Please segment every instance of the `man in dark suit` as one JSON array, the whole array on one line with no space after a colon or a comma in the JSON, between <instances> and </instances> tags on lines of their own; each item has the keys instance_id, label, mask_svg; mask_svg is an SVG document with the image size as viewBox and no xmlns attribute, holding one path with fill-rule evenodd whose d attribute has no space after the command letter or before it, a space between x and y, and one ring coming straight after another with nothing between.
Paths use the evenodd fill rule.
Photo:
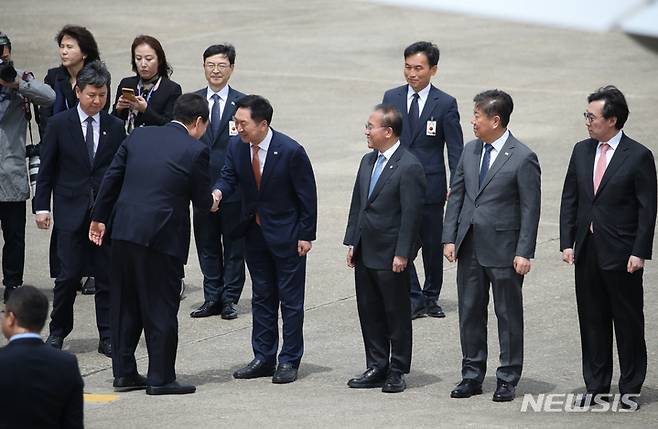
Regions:
<instances>
[{"instance_id":1,"label":"man in dark suit","mask_svg":"<svg viewBox=\"0 0 658 429\"><path fill-rule=\"evenodd\" d=\"M233 374L235 378L242 379L271 376L273 383L287 383L295 381L303 352L303 324L306 257L316 237L317 215L317 196L315 180L310 161L303 147L289 137L270 128L273 110L269 102L261 96L248 95L236 102L235 122L239 137L231 140L222 172L213 192L217 200L230 197L240 186L242 209L240 221L233 234L246 236L246 260L252 281L252 311L253 317L252 346L255 358L246 366ZM280 305L283 322L283 343L276 368L279 337L278 330L278 311Z\"/></svg>"},{"instance_id":2,"label":"man in dark suit","mask_svg":"<svg viewBox=\"0 0 658 429\"><path fill-rule=\"evenodd\" d=\"M146 393L154 395L194 393L196 387L180 384L176 381L175 362L178 339L177 313L179 308L180 272L188 256L190 240L189 203L199 210L210 210L213 203L208 176L209 149L198 140L206 130L208 118L207 102L200 95L184 94L177 101L174 108L174 121L161 127L143 127L135 129L121 146L103 180L92 215L89 237L95 244L102 245L107 229L112 240L112 328L114 388L119 391L147 388ZM137 371L134 354L143 328L149 356L148 378L144 379Z\"/></svg>"},{"instance_id":3,"label":"man in dark suit","mask_svg":"<svg viewBox=\"0 0 658 429\"><path fill-rule=\"evenodd\" d=\"M645 260L651 259L653 239L656 219L657 189L656 169L653 156L649 149L628 137L622 130L630 112L624 96L615 86L606 86L589 95L585 119L590 138L575 144L564 183L560 215L560 245L564 261L575 266L575 280L582 349L583 375L587 390L586 401L595 395L609 393L613 369L612 340L613 324L617 343L620 367L619 390L621 394L639 394L646 376L647 354L644 333L643 294L643 269Z\"/></svg>"},{"instance_id":4,"label":"man in dark suit","mask_svg":"<svg viewBox=\"0 0 658 429\"><path fill-rule=\"evenodd\" d=\"M493 292L495 310L498 321L498 334L500 349L500 365L496 371L497 387L492 399L497 402L510 401L515 398L515 388L521 376L523 361L523 317L522 286L524 277L530 270L535 250L540 211L540 168L536 154L513 136L507 128L513 107L512 98L503 91L489 90L475 96L474 116L471 121L476 139L466 145L454 176L448 201L443 233L444 254L451 263L458 259L457 278L460 336L462 352L462 380L451 393L452 398L466 398L483 392L481 386L487 367L487 312L490 286Z\"/></svg>"},{"instance_id":5,"label":"man in dark suit","mask_svg":"<svg viewBox=\"0 0 658 429\"><path fill-rule=\"evenodd\" d=\"M375 149L362 158L355 182L344 243L349 246L347 257L347 265L354 268L358 310L366 353L366 371L359 377L349 380L348 386L354 388L367 388L382 387L382 391L390 393L403 392L406 387L403 375L410 371L412 347L411 307L409 297L409 275L407 271L408 263L416 254L420 240L419 233L425 190L425 177L420 162L400 144L399 139L403 125L402 115L393 105L378 105L369 117L365 132L369 148Z\"/></svg>"},{"instance_id":6,"label":"man in dark suit","mask_svg":"<svg viewBox=\"0 0 658 429\"><path fill-rule=\"evenodd\" d=\"M73 330L73 307L77 289L88 263L93 268L96 284L95 300L97 325L100 336L98 351L109 357L111 352L109 309L110 299L108 272L109 246L94 248L87 239L91 210L103 176L125 136L125 132L122 121L102 110L106 102L110 75L101 61L94 61L85 66L77 77L76 91L79 101L77 108L66 110L50 118L41 147L41 163L33 205L36 216L36 224L41 229L48 229L50 225L50 200L53 195L53 210L54 228L57 234L57 253L60 269L56 277L50 327L50 334L46 343L61 349L64 338Z\"/></svg>"},{"instance_id":7,"label":"man in dark suit","mask_svg":"<svg viewBox=\"0 0 658 429\"><path fill-rule=\"evenodd\" d=\"M399 137L402 146L409 150L423 165L427 184L421 226L421 239L425 281L421 290L413 259L410 263L409 270L411 290L412 318L418 318L426 315L441 318L446 316L438 302L443 280L443 264L441 254L441 243L443 211L447 193L444 147L447 148L448 162L452 177L463 149L463 137L456 100L430 83L432 77L436 75L440 52L437 46L429 42L420 41L412 44L404 50L404 74L408 84L386 91L382 103L393 104L403 115L403 126L402 133Z\"/></svg>"},{"instance_id":8,"label":"man in dark suit","mask_svg":"<svg viewBox=\"0 0 658 429\"><path fill-rule=\"evenodd\" d=\"M241 209L239 192L235 192L231 197L222 199L222 208L219 212L194 211L193 220L195 240L199 262L203 275L204 303L191 313L191 317L204 317L221 314L222 319L231 320L239 316L235 306L239 300L245 280L244 241L243 237L234 237L230 234L239 222ZM196 92L207 99L210 114L210 124L201 140L210 148L210 183L215 183L218 179L223 166L230 137L238 135L233 118L236 109L235 104L244 94L229 86L228 82L234 69L236 52L231 44L208 46L203 55L205 76L209 86Z\"/></svg>"},{"instance_id":9,"label":"man in dark suit","mask_svg":"<svg viewBox=\"0 0 658 429\"><path fill-rule=\"evenodd\" d=\"M48 300L44 294L32 286L23 286L12 293L0 318L3 334L9 341L8 345L0 350L0 391L4 392L0 405L0 429L20 429L83 428L83 382L75 356L44 344L39 335L46 321L48 310Z\"/></svg>"}]
</instances>

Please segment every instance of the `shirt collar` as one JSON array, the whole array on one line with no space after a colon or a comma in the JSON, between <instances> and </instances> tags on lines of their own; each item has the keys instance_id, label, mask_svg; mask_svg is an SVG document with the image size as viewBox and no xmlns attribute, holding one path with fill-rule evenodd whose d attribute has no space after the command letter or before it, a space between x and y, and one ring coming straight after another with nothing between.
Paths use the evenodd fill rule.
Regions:
<instances>
[{"instance_id":1,"label":"shirt collar","mask_svg":"<svg viewBox=\"0 0 658 429\"><path fill-rule=\"evenodd\" d=\"M500 151L507 140L510 134L509 130L506 130L500 137L493 142L491 144L496 152L500 152ZM483 142L483 149L485 144L487 143Z\"/></svg>"},{"instance_id":2,"label":"shirt collar","mask_svg":"<svg viewBox=\"0 0 658 429\"><path fill-rule=\"evenodd\" d=\"M21 339L34 338L42 340L40 335L36 333L32 333L28 332L28 333L15 334L9 339L9 343L10 342Z\"/></svg>"},{"instance_id":3,"label":"shirt collar","mask_svg":"<svg viewBox=\"0 0 658 429\"><path fill-rule=\"evenodd\" d=\"M80 106L79 102L77 105L77 110L79 118L81 123L84 123L89 116L84 112ZM93 116L94 121L98 124L100 123L100 112Z\"/></svg>"},{"instance_id":4,"label":"shirt collar","mask_svg":"<svg viewBox=\"0 0 658 429\"><path fill-rule=\"evenodd\" d=\"M623 132L619 129L618 133L607 142L601 142L597 145L597 149L603 144L607 143L612 149L613 151L616 150L617 146L618 146L623 135Z\"/></svg>"},{"instance_id":5,"label":"shirt collar","mask_svg":"<svg viewBox=\"0 0 658 429\"><path fill-rule=\"evenodd\" d=\"M426 100L427 97L429 93L431 87L431 83L430 82L425 88L418 92L419 96L421 100ZM408 93L407 98L411 100L415 91L410 85L406 85L408 86Z\"/></svg>"},{"instance_id":6,"label":"shirt collar","mask_svg":"<svg viewBox=\"0 0 658 429\"><path fill-rule=\"evenodd\" d=\"M208 86L207 89L207 94L206 96L208 101L210 101L212 96L217 93L221 98L222 100L226 101L228 97L229 89L229 85L225 85L220 91L216 93Z\"/></svg>"},{"instance_id":7,"label":"shirt collar","mask_svg":"<svg viewBox=\"0 0 658 429\"><path fill-rule=\"evenodd\" d=\"M268 127L268 131L264 139L257 145L260 149L267 151L271 142L273 135L272 129ZM252 142L251 147L256 146Z\"/></svg>"},{"instance_id":8,"label":"shirt collar","mask_svg":"<svg viewBox=\"0 0 658 429\"><path fill-rule=\"evenodd\" d=\"M381 152L378 154L384 155L384 156L386 159L388 161L398 148L400 145L400 141L398 140L394 145L389 148L389 149L382 153Z\"/></svg>"}]
</instances>

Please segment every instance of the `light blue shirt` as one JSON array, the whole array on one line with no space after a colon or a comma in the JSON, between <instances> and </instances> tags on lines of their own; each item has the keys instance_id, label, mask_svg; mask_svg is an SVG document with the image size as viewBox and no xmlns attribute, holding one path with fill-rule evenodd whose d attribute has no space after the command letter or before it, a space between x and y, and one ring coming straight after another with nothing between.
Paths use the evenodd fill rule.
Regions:
<instances>
[{"instance_id":1,"label":"light blue shirt","mask_svg":"<svg viewBox=\"0 0 658 429\"><path fill-rule=\"evenodd\" d=\"M22 334L17 334L12 336L9 340L9 342L11 342L15 340L30 338L35 338L41 340L41 336L39 334L33 333L20 333Z\"/></svg>"}]
</instances>

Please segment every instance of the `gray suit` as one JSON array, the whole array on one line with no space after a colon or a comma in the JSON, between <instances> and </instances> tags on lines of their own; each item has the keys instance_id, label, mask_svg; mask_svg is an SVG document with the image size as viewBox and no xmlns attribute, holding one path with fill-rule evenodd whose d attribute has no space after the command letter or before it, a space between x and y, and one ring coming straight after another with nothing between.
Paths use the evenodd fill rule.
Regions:
<instances>
[{"instance_id":1,"label":"gray suit","mask_svg":"<svg viewBox=\"0 0 658 429\"><path fill-rule=\"evenodd\" d=\"M419 231L426 184L422 166L415 156L400 146L391 157L385 166L369 198L368 193L373 167L378 155L376 151L366 154L362 159L354 187L344 244L354 246L355 278L358 310L366 352L366 367L408 373L410 368L412 339L411 314L409 295L409 275L407 270L397 274L391 270L394 256L406 257L410 263L416 255L420 242Z\"/></svg>"},{"instance_id":2,"label":"gray suit","mask_svg":"<svg viewBox=\"0 0 658 429\"><path fill-rule=\"evenodd\" d=\"M497 156L480 186L479 175L483 143L480 139L466 144L454 176L445 216L442 242L455 244L458 263L457 277L461 344L463 353L462 377L481 383L485 375L487 352L487 311L490 284L493 291L495 309L498 319L501 365L497 371L497 379L516 385L521 375L523 356L523 313L521 288L524 278L515 272L512 264L516 255L531 259L534 255L540 211L540 168L536 154L510 134Z\"/></svg>"}]
</instances>

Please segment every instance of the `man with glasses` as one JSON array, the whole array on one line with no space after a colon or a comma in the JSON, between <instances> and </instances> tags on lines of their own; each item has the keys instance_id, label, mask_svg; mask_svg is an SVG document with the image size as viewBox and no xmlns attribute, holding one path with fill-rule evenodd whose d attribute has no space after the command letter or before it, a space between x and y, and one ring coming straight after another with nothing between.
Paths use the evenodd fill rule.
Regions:
<instances>
[{"instance_id":1,"label":"man with glasses","mask_svg":"<svg viewBox=\"0 0 658 429\"><path fill-rule=\"evenodd\" d=\"M378 105L369 117L365 132L369 149L375 149L362 158L354 187L344 242L349 247L347 255L347 265L355 270L355 281L358 310L366 353L366 371L360 376L349 380L348 386L352 388L372 388L381 387L383 392L391 393L402 392L406 387L403 375L409 372L411 363L412 343L411 308L409 297L409 279L408 266L417 253L420 242L419 232L426 181L421 164L413 154L401 146L399 139L403 125L402 115L393 105Z\"/></svg>"},{"instance_id":2,"label":"man with glasses","mask_svg":"<svg viewBox=\"0 0 658 429\"><path fill-rule=\"evenodd\" d=\"M199 262L203 276L204 303L190 314L192 318L198 318L221 314L222 319L230 320L238 317L236 305L241 295L245 280L244 251L244 239L235 237L231 233L239 221L241 208L240 193L236 192L229 198L222 200L222 210L213 213L195 210L193 216L193 226ZM211 183L215 183L218 179L223 166L230 136L238 136L233 118L236 108L235 103L245 95L227 85L234 69L236 52L231 44L221 44L208 47L203 54L203 67L208 86L196 92L207 99L210 113L210 123L201 141L210 148L210 160L209 171Z\"/></svg>"},{"instance_id":3,"label":"man with glasses","mask_svg":"<svg viewBox=\"0 0 658 429\"><path fill-rule=\"evenodd\" d=\"M616 338L620 365L619 390L621 394L639 395L646 375L647 367L647 354L644 333L643 294L643 271L645 260L651 259L656 216L657 196L657 182L654 158L650 150L627 136L622 129L630 113L624 95L615 86L606 86L589 95L585 122L590 138L577 143L574 147L564 183L560 216L560 244L563 262L575 265L575 285L581 337L583 372L587 392L581 404L590 404L595 394L609 394L613 368L613 325ZM634 400L621 405L627 408L637 409L638 404Z\"/></svg>"}]
</instances>

